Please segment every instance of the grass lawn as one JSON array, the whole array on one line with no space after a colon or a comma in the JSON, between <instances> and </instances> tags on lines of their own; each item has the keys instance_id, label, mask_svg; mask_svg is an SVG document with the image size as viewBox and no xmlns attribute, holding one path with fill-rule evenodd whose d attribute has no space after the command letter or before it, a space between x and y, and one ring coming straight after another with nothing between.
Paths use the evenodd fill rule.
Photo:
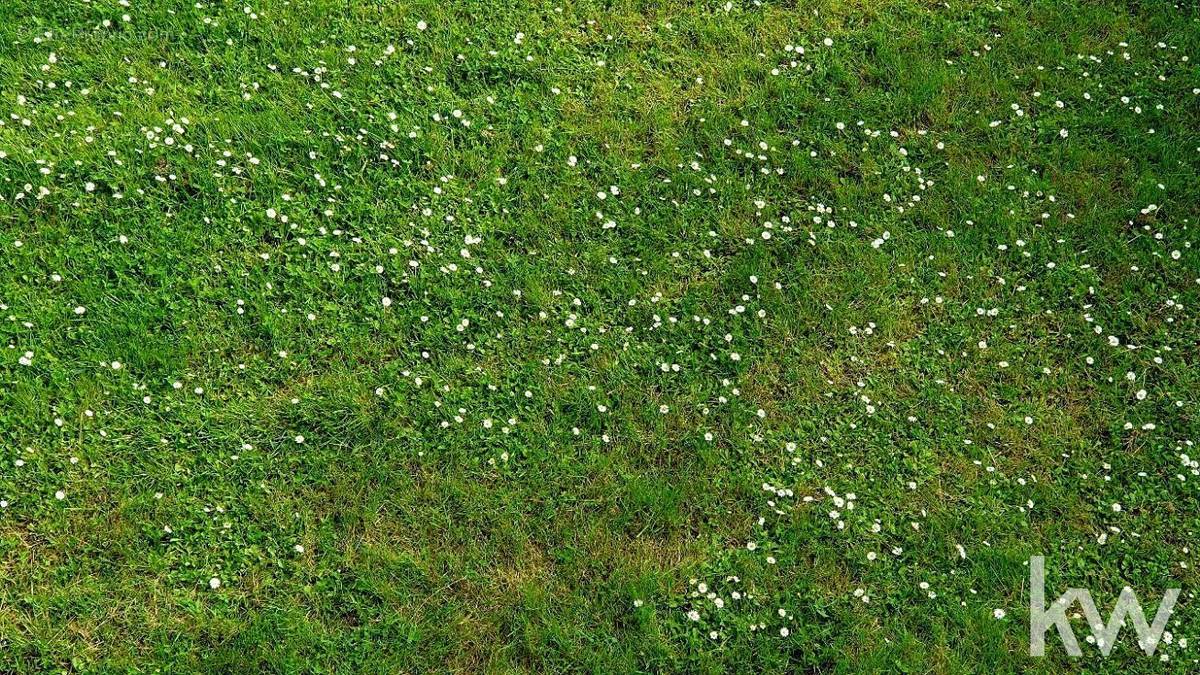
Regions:
<instances>
[{"instance_id":1,"label":"grass lawn","mask_svg":"<svg viewBox=\"0 0 1200 675\"><path fill-rule=\"evenodd\" d=\"M1200 139L1200 7L1186 0L933 0L458 2L367 0L5 0L0 18L0 672L162 673L645 672L1194 672L1200 665ZM1030 656L1030 556L1045 556L1047 597L1088 588L1105 619L1124 585L1134 588L1150 621L1167 588L1183 589L1155 653L1142 653L1131 622L1104 658L1077 604L1068 613L1084 654L1072 659L1052 628L1044 657Z\"/></svg>"}]
</instances>

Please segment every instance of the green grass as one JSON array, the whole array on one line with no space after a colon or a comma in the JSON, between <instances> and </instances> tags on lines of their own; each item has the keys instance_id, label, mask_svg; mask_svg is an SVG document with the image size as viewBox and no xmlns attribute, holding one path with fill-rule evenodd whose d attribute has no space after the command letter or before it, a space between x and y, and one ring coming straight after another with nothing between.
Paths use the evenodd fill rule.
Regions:
<instances>
[{"instance_id":1,"label":"green grass","mask_svg":"<svg viewBox=\"0 0 1200 675\"><path fill-rule=\"evenodd\" d=\"M1200 392L1200 11L1191 2L1092 0L722 2L151 2L9 0L0 10L0 404L0 672L1062 672L1191 672L1197 664ZM1090 588L1105 616L1123 585L1132 585L1151 615L1167 587L1184 588L1165 644L1147 658L1127 630L1107 660L1090 644L1072 661L1052 631L1045 659L1028 656L1029 556L1046 555L1051 595Z\"/></svg>"}]
</instances>

